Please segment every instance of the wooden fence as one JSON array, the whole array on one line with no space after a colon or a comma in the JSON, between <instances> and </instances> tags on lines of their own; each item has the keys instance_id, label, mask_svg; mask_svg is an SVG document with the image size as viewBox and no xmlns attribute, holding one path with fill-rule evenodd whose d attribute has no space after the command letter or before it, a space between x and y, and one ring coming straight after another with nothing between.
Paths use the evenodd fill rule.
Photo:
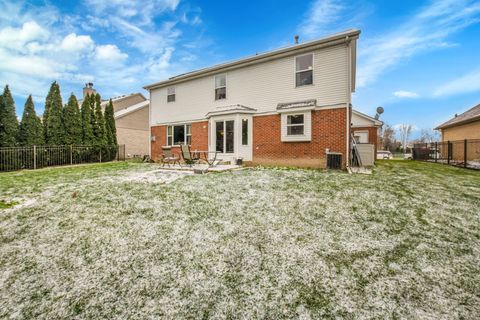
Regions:
<instances>
[{"instance_id":1,"label":"wooden fence","mask_svg":"<svg viewBox=\"0 0 480 320\"><path fill-rule=\"evenodd\" d=\"M106 162L116 160L125 160L125 145L97 146L82 146L64 145L62 146L40 146L18 147L6 147L0 148L0 171L12 171L26 169L37 169L52 166L72 165L77 164L99 162Z\"/></svg>"}]
</instances>

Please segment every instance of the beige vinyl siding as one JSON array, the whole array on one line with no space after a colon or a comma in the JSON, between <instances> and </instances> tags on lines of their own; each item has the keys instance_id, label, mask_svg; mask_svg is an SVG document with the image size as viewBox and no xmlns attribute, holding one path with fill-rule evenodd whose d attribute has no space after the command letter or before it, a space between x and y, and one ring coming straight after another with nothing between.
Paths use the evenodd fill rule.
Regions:
<instances>
[{"instance_id":1,"label":"beige vinyl siding","mask_svg":"<svg viewBox=\"0 0 480 320\"><path fill-rule=\"evenodd\" d=\"M442 141L451 141L467 139L480 139L480 120L474 122L443 129L442 132Z\"/></svg>"},{"instance_id":2,"label":"beige vinyl siding","mask_svg":"<svg viewBox=\"0 0 480 320\"><path fill-rule=\"evenodd\" d=\"M240 104L257 109L257 114L275 112L278 103L316 99L318 106L327 106L348 103L348 86L347 65L348 49L344 44L312 51L314 55L313 85L308 85L296 88L295 83L295 55L233 70L226 72L227 86L226 90L227 94L226 99L215 101L215 87L214 76L211 75L176 84L176 101L168 104L166 100L167 88L152 89L151 94L151 125L204 119L206 113L213 111L215 107Z\"/></svg>"},{"instance_id":3,"label":"beige vinyl siding","mask_svg":"<svg viewBox=\"0 0 480 320\"><path fill-rule=\"evenodd\" d=\"M144 108L128 114L122 117L115 119L117 134L117 140L120 145L125 144L125 151L127 156L140 155L145 155L149 154L150 134L148 123L149 123L149 107L144 107Z\"/></svg>"}]
</instances>

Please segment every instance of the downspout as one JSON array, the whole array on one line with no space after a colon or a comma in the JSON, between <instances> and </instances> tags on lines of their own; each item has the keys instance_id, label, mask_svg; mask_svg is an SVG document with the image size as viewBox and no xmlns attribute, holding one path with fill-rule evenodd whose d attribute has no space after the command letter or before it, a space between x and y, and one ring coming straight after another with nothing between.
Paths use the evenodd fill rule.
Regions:
<instances>
[{"instance_id":1,"label":"downspout","mask_svg":"<svg viewBox=\"0 0 480 320\"><path fill-rule=\"evenodd\" d=\"M351 64L350 41L349 36L346 36L345 39L347 55L346 66L347 64L347 91L346 114L346 169L349 170L350 164L350 116L351 94Z\"/></svg>"},{"instance_id":2,"label":"downspout","mask_svg":"<svg viewBox=\"0 0 480 320\"><path fill-rule=\"evenodd\" d=\"M149 125L149 156L152 161L152 154L151 150L152 144L152 128L151 121L152 115L151 117L152 109L152 103L151 94L151 90L149 88L149 116L148 123L149 121L148 127Z\"/></svg>"}]
</instances>

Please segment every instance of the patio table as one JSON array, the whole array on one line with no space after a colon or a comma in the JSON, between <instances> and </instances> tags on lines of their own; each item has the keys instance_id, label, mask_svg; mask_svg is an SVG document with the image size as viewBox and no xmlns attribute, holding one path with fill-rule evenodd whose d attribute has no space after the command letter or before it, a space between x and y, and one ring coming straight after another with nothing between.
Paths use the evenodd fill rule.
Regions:
<instances>
[{"instance_id":1,"label":"patio table","mask_svg":"<svg viewBox=\"0 0 480 320\"><path fill-rule=\"evenodd\" d=\"M198 156L198 158L207 162L209 166L214 166L217 159L217 157L218 151L209 151L195 150L191 152L194 154L194 157ZM209 154L213 154L213 158L209 157Z\"/></svg>"}]
</instances>

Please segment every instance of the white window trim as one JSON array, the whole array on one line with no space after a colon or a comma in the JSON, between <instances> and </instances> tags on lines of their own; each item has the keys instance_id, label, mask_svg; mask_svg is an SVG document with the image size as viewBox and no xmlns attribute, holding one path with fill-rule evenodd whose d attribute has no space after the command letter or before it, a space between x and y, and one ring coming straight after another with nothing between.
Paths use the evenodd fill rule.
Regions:
<instances>
[{"instance_id":1,"label":"white window trim","mask_svg":"<svg viewBox=\"0 0 480 320\"><path fill-rule=\"evenodd\" d=\"M176 102L176 87L174 86L170 86L172 87L167 87L167 103L172 103ZM173 95L175 97L173 101L169 101L168 98L169 96ZM170 90L168 89L173 89L173 92L175 93L172 94L168 92Z\"/></svg>"},{"instance_id":2,"label":"white window trim","mask_svg":"<svg viewBox=\"0 0 480 320\"><path fill-rule=\"evenodd\" d=\"M281 118L281 142L300 142L311 141L311 111L305 111L303 112L294 112L282 113L280 114ZM288 124L287 117L291 115L304 115L304 135L288 135Z\"/></svg>"},{"instance_id":3,"label":"white window trim","mask_svg":"<svg viewBox=\"0 0 480 320\"><path fill-rule=\"evenodd\" d=\"M222 73L214 75L213 79L214 83L214 100L217 101L227 100L227 81L228 81L227 77L227 73ZM222 89L220 88L225 88L225 98L223 99L216 99L216 89ZM216 77L219 76L223 76L221 75L225 76L225 86L221 86L217 87L216 84Z\"/></svg>"},{"instance_id":4,"label":"white window trim","mask_svg":"<svg viewBox=\"0 0 480 320\"><path fill-rule=\"evenodd\" d=\"M190 136L190 143L192 134L191 129L192 131L191 123L185 123L183 124L176 124L168 125L166 129L166 146L178 147L181 145L178 145L174 144L174 127L177 126L184 126L184 140L185 142L188 141L187 137ZM172 134L170 135L169 136L168 131L169 127L172 127ZM168 142L168 138L170 137L172 138L172 142L171 146ZM190 126L190 133L188 133L187 128L187 126Z\"/></svg>"},{"instance_id":5,"label":"white window trim","mask_svg":"<svg viewBox=\"0 0 480 320\"><path fill-rule=\"evenodd\" d=\"M315 81L314 80L314 76L315 64L314 59L315 61L315 56L313 52L309 52L311 53L305 53L300 55L294 56L294 87L297 88L306 87L314 85ZM307 55L311 55L312 57L312 69L296 70L296 62L298 57L307 56ZM307 85L303 85L297 86L296 79L297 72L298 73L308 71L312 70L312 83Z\"/></svg>"}]
</instances>

